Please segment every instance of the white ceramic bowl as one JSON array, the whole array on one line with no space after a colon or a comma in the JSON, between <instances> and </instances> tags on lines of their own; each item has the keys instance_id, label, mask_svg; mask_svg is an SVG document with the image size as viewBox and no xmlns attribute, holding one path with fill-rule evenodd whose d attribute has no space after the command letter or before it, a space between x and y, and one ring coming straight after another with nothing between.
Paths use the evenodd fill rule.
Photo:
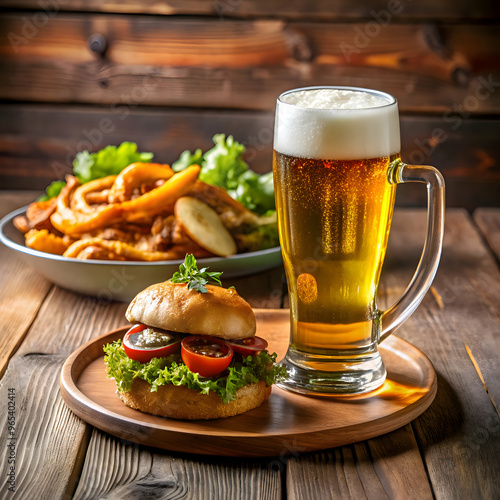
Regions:
<instances>
[{"instance_id":1,"label":"white ceramic bowl","mask_svg":"<svg viewBox=\"0 0 500 500\"><path fill-rule=\"evenodd\" d=\"M76 292L93 296L102 301L130 301L139 292L151 284L169 279L183 261L133 262L94 260L82 260L50 254L31 249L24 245L24 235L14 227L13 220L17 215L24 214L27 207L23 207L5 216L0 222L0 241L8 247L19 253L26 263L33 267L48 280L63 288ZM280 246L269 249L232 256L228 258L207 258L198 260L198 268L207 267L212 271L223 271L222 279L246 276L278 267L282 262Z\"/></svg>"}]
</instances>

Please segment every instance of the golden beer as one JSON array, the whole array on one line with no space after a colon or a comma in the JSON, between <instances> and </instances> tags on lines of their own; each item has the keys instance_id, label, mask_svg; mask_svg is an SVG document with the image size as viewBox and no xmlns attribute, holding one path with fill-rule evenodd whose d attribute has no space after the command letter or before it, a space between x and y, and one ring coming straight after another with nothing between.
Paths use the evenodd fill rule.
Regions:
<instances>
[{"instance_id":1,"label":"golden beer","mask_svg":"<svg viewBox=\"0 0 500 500\"><path fill-rule=\"evenodd\" d=\"M316 353L333 349L342 350L368 346L373 343L372 332L377 286L386 249L395 197L395 185L389 182L388 177L391 162L397 159L396 155L377 158L353 160L311 159L290 156L275 151L273 163L276 199L283 259L289 283L291 315L291 345L297 349Z\"/></svg>"},{"instance_id":2,"label":"golden beer","mask_svg":"<svg viewBox=\"0 0 500 500\"><path fill-rule=\"evenodd\" d=\"M444 181L437 170L428 166L405 165L400 159L399 113L396 99L388 94L373 90L342 87L312 87L284 92L277 100L274 139L273 167L280 242L288 284L290 307L290 342L286 355L280 362L287 370L288 376L278 384L281 388L304 394L324 396L368 392L381 386L386 378L386 370L378 349L379 343L396 329L415 309L429 288L437 268L442 246L444 207ZM395 198L396 183L425 182L429 193L428 232L421 260L412 282L398 302L386 311L379 311L376 303L377 289L387 246Z\"/></svg>"}]
</instances>

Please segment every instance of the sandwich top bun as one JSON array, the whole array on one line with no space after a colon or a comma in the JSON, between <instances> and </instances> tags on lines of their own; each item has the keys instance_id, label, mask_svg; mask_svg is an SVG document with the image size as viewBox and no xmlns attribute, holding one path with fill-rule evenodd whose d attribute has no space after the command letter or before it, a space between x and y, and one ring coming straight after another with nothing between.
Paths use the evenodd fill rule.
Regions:
<instances>
[{"instance_id":1,"label":"sandwich top bun","mask_svg":"<svg viewBox=\"0 0 500 500\"><path fill-rule=\"evenodd\" d=\"M200 293L195 290L189 290L186 283L174 283L170 281L165 281L151 286L139 293L130 304L126 313L127 320L132 323L141 323L152 327L184 333L213 336L228 339L242 339L254 336L256 329L256 321L254 313L250 305L234 290L206 284L207 293Z\"/></svg>"}]
</instances>

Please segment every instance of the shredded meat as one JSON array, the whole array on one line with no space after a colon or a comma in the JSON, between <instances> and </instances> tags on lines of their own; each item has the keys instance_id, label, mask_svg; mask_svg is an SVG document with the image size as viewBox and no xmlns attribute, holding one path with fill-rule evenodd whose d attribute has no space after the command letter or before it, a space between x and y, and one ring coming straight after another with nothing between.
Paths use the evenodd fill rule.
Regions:
<instances>
[{"instance_id":1,"label":"shredded meat","mask_svg":"<svg viewBox=\"0 0 500 500\"><path fill-rule=\"evenodd\" d=\"M108 249L97 246L88 246L81 251L77 256L78 259L87 260L114 260L125 261L126 258L108 250Z\"/></svg>"},{"instance_id":2,"label":"shredded meat","mask_svg":"<svg viewBox=\"0 0 500 500\"><path fill-rule=\"evenodd\" d=\"M93 206L94 205L106 205L108 202L108 198L110 190L109 189L105 189L101 191L89 192L86 196L86 200L88 204L89 205Z\"/></svg>"}]
</instances>

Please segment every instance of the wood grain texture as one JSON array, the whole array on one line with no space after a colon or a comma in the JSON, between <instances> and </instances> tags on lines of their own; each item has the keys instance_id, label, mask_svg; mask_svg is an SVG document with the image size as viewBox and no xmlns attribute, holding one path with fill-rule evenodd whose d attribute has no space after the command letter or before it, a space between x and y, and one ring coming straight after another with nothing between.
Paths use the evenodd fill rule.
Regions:
<instances>
[{"instance_id":1,"label":"wood grain texture","mask_svg":"<svg viewBox=\"0 0 500 500\"><path fill-rule=\"evenodd\" d=\"M10 358L17 349L24 339L31 324L35 318L45 298L51 287L51 283L34 273L32 269L26 267L20 259L9 249L1 245L0 250L0 315L1 319L0 350L0 377L2 376Z\"/></svg>"},{"instance_id":2,"label":"wood grain texture","mask_svg":"<svg viewBox=\"0 0 500 500\"><path fill-rule=\"evenodd\" d=\"M77 107L0 104L0 186L7 188L45 188L52 180L61 179L72 170L71 162L78 151L86 149L93 151L110 144L118 144L124 140L134 140L143 151L152 151L159 162L172 163L186 148L192 151L198 147L205 151L213 146L212 137L217 133L231 134L246 146L246 159L252 168L261 173L271 171L272 162L273 114L268 112L171 109ZM459 122L450 121L443 117L401 116L402 157L410 163L434 165L442 171L447 181L447 202L449 206L461 206L471 210L479 206L494 206L499 204L498 193L500 189L500 147L497 139L500 135L500 121L492 119L464 119ZM397 202L401 206L425 206L425 191L419 187L404 185L399 188ZM440 130L444 134L439 141L433 139Z\"/></svg>"},{"instance_id":3,"label":"wood grain texture","mask_svg":"<svg viewBox=\"0 0 500 500\"><path fill-rule=\"evenodd\" d=\"M78 347L105 332L120 326L125 326L129 323L125 319L127 304L114 302L108 303L103 303L93 298L73 293L54 287L46 299L38 316L31 326L30 331L18 352L21 356L34 352L45 354L55 353L67 356Z\"/></svg>"},{"instance_id":4,"label":"wood grain texture","mask_svg":"<svg viewBox=\"0 0 500 500\"><path fill-rule=\"evenodd\" d=\"M41 194L39 191L19 191L13 192L0 190L0 219L6 215L16 209L20 207L28 204Z\"/></svg>"},{"instance_id":5,"label":"wood grain texture","mask_svg":"<svg viewBox=\"0 0 500 500\"><path fill-rule=\"evenodd\" d=\"M363 464L357 464L352 447L333 450L328 456L315 454L308 457L298 457L290 461L287 488L293 498L302 498L306 492L312 491L312 498L323 498L331 491L334 498L408 498L409 481L424 488L420 492L423 498L494 498L499 495L498 484L494 478L499 464L498 449L500 438L499 419L491 400L498 392L498 316L500 292L497 267L484 247L465 211L449 210L447 214L445 245L442 261L434 285L443 302L443 310L429 294L411 318L398 330L397 335L414 343L428 355L438 371L438 393L434 403L404 431L400 430L368 441L369 453L359 451L365 444L356 445L359 456L368 460ZM395 214L379 296L379 307L388 308L404 291L418 262L425 233L425 218L422 212L400 209ZM487 394L466 350L466 342L474 356L488 387L491 383L491 392ZM371 481L366 480L368 470L376 472ZM432 488L427 488L424 478L428 474ZM426 466L421 465L420 455Z\"/></svg>"},{"instance_id":6,"label":"wood grain texture","mask_svg":"<svg viewBox=\"0 0 500 500\"><path fill-rule=\"evenodd\" d=\"M408 498L408 491L417 498L426 499L433 499L433 494L411 425L407 425L403 428L393 432L386 436L381 436L368 441L367 446L369 452L366 455L366 461L371 460L376 475L388 496L392 499L400 498L404 500ZM362 443L354 445L362 448Z\"/></svg>"},{"instance_id":7,"label":"wood grain texture","mask_svg":"<svg viewBox=\"0 0 500 500\"><path fill-rule=\"evenodd\" d=\"M498 260L500 261L500 210L495 208L491 209L481 208L475 211L473 215L474 220L486 241Z\"/></svg>"},{"instance_id":8,"label":"wood grain texture","mask_svg":"<svg viewBox=\"0 0 500 500\"><path fill-rule=\"evenodd\" d=\"M11 325L12 339L24 337L22 347L10 361L2 385L1 393L3 402L7 400L6 393L9 387L16 387L18 432L25 443L19 442L20 455L16 463L18 491L12 498L40 498L48 499L63 498L66 492L74 490L79 471L83 462L82 447L84 452L87 444L86 425L72 413L60 398L59 387L60 370L65 357L82 343L99 334L99 328L113 328L119 324L126 324L124 317L125 304L100 304L93 300L52 287L48 295L40 298L35 321L31 316L33 290L20 289L23 285L42 290L42 286L36 287L37 274L30 268L12 266L5 269L16 271L6 286L2 287L2 292L16 294L10 302L1 301L0 308L9 305L9 309L2 313L2 317L17 314L20 318ZM1 259L1 265L9 266L12 261ZM6 412L2 412L0 419L7 418ZM3 453L0 460L4 460L7 456ZM6 470L6 465L2 463L2 468Z\"/></svg>"},{"instance_id":9,"label":"wood grain texture","mask_svg":"<svg viewBox=\"0 0 500 500\"><path fill-rule=\"evenodd\" d=\"M207 2L203 0L191 0L187 2L180 0L171 0L159 2L155 0L140 1L136 0L110 1L102 2L98 0L71 0L57 5L57 9L51 6L43 10L122 13L169 15L201 15L216 16L221 19L235 17L276 17L294 19L326 20L372 18L372 11L379 12L388 8L386 0L374 0L368 5L364 2L351 2L344 0L318 0L311 2L304 0L217 0L213 2ZM500 12L496 3L483 0L474 3L464 0L453 2L435 2L428 0L413 3L409 0L401 0L404 10L398 15L398 19L413 20L432 20L436 19L451 20L499 18ZM41 4L35 0L0 0L0 6L10 8L40 10Z\"/></svg>"},{"instance_id":10,"label":"wood grain texture","mask_svg":"<svg viewBox=\"0 0 500 500\"><path fill-rule=\"evenodd\" d=\"M429 294L411 318L396 333L418 346L430 357L438 373L438 393L432 406L412 424L432 485L436 498L495 498L500 494L498 481L491 479L496 476L499 464L500 423L490 396L497 402L499 396L498 365L499 340L498 336L500 284L498 268L482 242L466 211L448 210L446 220L443 258L433 286L441 298L443 307ZM403 291L411 275L411 267L417 264L424 235L425 221L423 214L410 211L398 211L395 216L384 273L385 299L387 304L394 302ZM472 353L488 388L488 394L467 352L466 344ZM468 463L467 467L456 467L456 463Z\"/></svg>"},{"instance_id":11,"label":"wood grain texture","mask_svg":"<svg viewBox=\"0 0 500 500\"><path fill-rule=\"evenodd\" d=\"M11 357L16 351L26 335L31 324L38 313L39 309L51 287L50 283L25 266L20 258L11 250L0 244L0 336L0 379L3 374ZM0 194L0 218L16 208L19 203L25 203L34 199L34 193L29 192L16 195Z\"/></svg>"},{"instance_id":12,"label":"wood grain texture","mask_svg":"<svg viewBox=\"0 0 500 500\"><path fill-rule=\"evenodd\" d=\"M63 402L59 393L59 376L63 358L57 355L47 356L34 354L27 356L16 356L11 361L8 369L0 385L0 394L6 408L8 389L13 388L15 392L15 441L8 439L7 432L1 432L0 443L4 451L13 441L15 458L15 492L6 490L9 485L3 479L0 487L0 497L12 499L28 499L33 498L50 500L64 498L67 488L71 489L71 482L74 478L74 469L82 466L79 462L82 457L80 445L86 446L86 424L76 417ZM7 463L9 455L3 451L0 455L0 466L3 471L8 471L12 465ZM3 429L7 430L7 411L1 411L0 422Z\"/></svg>"},{"instance_id":13,"label":"wood grain texture","mask_svg":"<svg viewBox=\"0 0 500 500\"><path fill-rule=\"evenodd\" d=\"M286 23L280 20L236 20L200 19L59 14L43 25L27 32L25 17L8 13L0 27L0 71L0 97L11 100L72 103L99 103L117 106L122 104L259 109L269 110L274 108L276 96L288 88L330 84L380 88L396 96L403 111L429 111L443 113L456 106L462 114L499 113L500 99L495 91L499 80L497 30L496 25L442 25L438 31L416 24L403 25L389 22L363 21L357 24L323 24L320 30L315 23ZM106 42L100 56L87 47L90 36L100 34Z\"/></svg>"},{"instance_id":14,"label":"wood grain texture","mask_svg":"<svg viewBox=\"0 0 500 500\"><path fill-rule=\"evenodd\" d=\"M125 406L115 393L116 383L105 378L102 347L123 336L127 329L121 329L99 338L72 354L65 363L61 375L61 392L64 400L73 411L87 422L116 436L142 444L176 451L207 455L230 456L269 456L316 450L363 440L401 427L423 412L433 400L436 389L436 376L431 364L421 352L396 337L389 340L381 351L388 373L386 383L374 393L337 399L308 398L287 392L275 387L268 401L251 411L226 420L217 419L188 422L149 415ZM268 339L270 352L276 352L280 360L284 355L289 343L289 310L256 310L258 335Z\"/></svg>"},{"instance_id":15,"label":"wood grain texture","mask_svg":"<svg viewBox=\"0 0 500 500\"><path fill-rule=\"evenodd\" d=\"M223 286L227 287L234 286L240 295L254 308L275 309L280 309L283 298L283 294L287 294L286 287L286 278L283 266L272 270L245 277L224 280L224 275L221 276Z\"/></svg>"},{"instance_id":16,"label":"wood grain texture","mask_svg":"<svg viewBox=\"0 0 500 500\"><path fill-rule=\"evenodd\" d=\"M299 481L305 481L307 494L324 493L335 498L393 497L402 491L401 482L426 499L429 492L422 477L423 464L419 464L415 439L422 454L435 498L498 498L500 494L497 477L500 427L490 396L497 398L498 309L498 266L466 212L449 210L447 215L445 253L434 286L443 306L442 310L432 295L428 295L417 311L397 333L413 343L430 357L439 372L439 386L437 398L430 408L413 423L405 428L369 441L320 453L292 456L287 477L287 495L305 492ZM63 498L65 492L72 492L81 467L80 456L87 440L80 423L55 396L57 365L66 356L40 356L36 352L57 353L59 341L65 353L103 329L121 325L123 311L116 305L88 304L83 297L53 289L45 301L29 331L27 349L12 359L0 388L1 401L6 401L5 389L13 385L19 388L18 424L30 441L20 441L18 460L21 498ZM160 496L196 497L191 492L203 494L202 485L209 484L223 492L226 487L243 496L270 498L281 496L279 472L284 470L285 459L280 457L264 462L211 459L195 460L189 457L168 454L120 441L96 430L86 456L77 496L83 498L124 498L127 492L144 495L151 491ZM379 303L385 308L402 293L418 260L423 240L424 224L422 212L396 211ZM465 342L473 355L489 389L487 393L465 348ZM1 413L0 424L4 430L6 415ZM0 446L4 447L5 433L0 434Z\"/></svg>"},{"instance_id":17,"label":"wood grain texture","mask_svg":"<svg viewBox=\"0 0 500 500\"><path fill-rule=\"evenodd\" d=\"M18 403L26 408L26 413L17 413L18 421L33 427L26 436L50 435L50 445L37 438L43 449L31 452L32 458L16 462L19 470L23 469L23 474L18 477L23 486L20 490L20 496L11 498L34 498L35 492L38 498L61 498L75 489L82 463L81 451L86 449L87 439L85 435L86 426L60 401L58 386L59 370L64 357L81 344L102 333L126 323L124 316L126 304L103 304L93 299L61 290L56 287L51 290L30 329L21 349L11 362L7 371L1 393L4 401L4 388L14 386L19 388ZM275 498L280 484L279 472L269 479L266 467L251 473L257 483L252 486L246 482L247 470L254 468L251 464L234 472L226 471L224 481L233 482L234 492L259 490L264 498ZM149 469L131 489L136 492L144 493L151 490L150 486L164 486L161 479L153 481ZM32 199L32 193L16 195L3 195L2 209L8 211ZM21 386L16 384L20 379L30 381L30 392L25 396ZM74 432L67 422L68 416L79 425L79 432ZM30 361L35 359L50 363L50 369L43 364L30 367ZM161 460L155 462L155 474L161 478L162 464ZM215 487L223 488L216 480L220 466L216 466L212 480ZM181 487L185 484L182 474L185 468L176 469ZM17 295L16 302L26 310L26 306ZM198 464L198 475L205 474L204 468ZM20 284L13 278L10 289ZM30 378L30 370L37 374L38 379ZM196 481L189 487L199 492ZM45 381L54 377L54 385ZM189 474L195 474L197 469L189 469ZM262 287L258 300L263 300ZM24 271L36 276L32 269ZM22 323L16 323L16 329L22 327ZM257 286L257 280L252 277L253 283ZM30 415L41 416L34 420ZM45 474L41 479L37 473ZM53 426L59 432L52 432Z\"/></svg>"},{"instance_id":18,"label":"wood grain texture","mask_svg":"<svg viewBox=\"0 0 500 500\"><path fill-rule=\"evenodd\" d=\"M308 498L312 500L328 498L341 499L407 499L410 491L413 498L432 499L433 495L411 427L408 425L387 435L325 452L290 458L287 465L287 492L290 499Z\"/></svg>"},{"instance_id":19,"label":"wood grain texture","mask_svg":"<svg viewBox=\"0 0 500 500\"><path fill-rule=\"evenodd\" d=\"M126 498L246 498L277 500L282 498L280 470L273 467L273 462L254 462L237 459L206 458L202 460L193 459L183 455L173 455L115 438L95 429L92 435L78 487L73 498L77 500L92 500L96 498L105 498L109 500L119 500Z\"/></svg>"}]
</instances>

